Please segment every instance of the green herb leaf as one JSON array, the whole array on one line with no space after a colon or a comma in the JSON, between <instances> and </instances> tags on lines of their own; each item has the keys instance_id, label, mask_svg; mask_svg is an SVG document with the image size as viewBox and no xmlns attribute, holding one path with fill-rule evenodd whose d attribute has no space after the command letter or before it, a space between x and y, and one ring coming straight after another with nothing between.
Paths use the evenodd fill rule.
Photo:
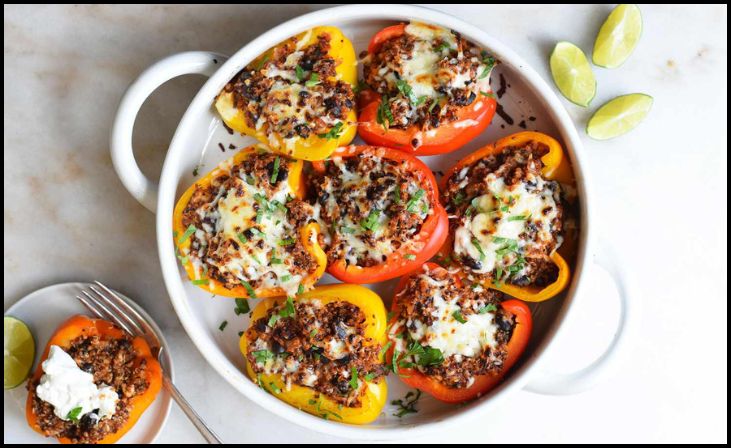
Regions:
<instances>
[{"instance_id":1,"label":"green herb leaf","mask_svg":"<svg viewBox=\"0 0 731 448\"><path fill-rule=\"evenodd\" d=\"M457 310L453 312L452 315L457 321L463 324L467 322L467 321L463 316L460 310Z\"/></svg>"},{"instance_id":2,"label":"green herb leaf","mask_svg":"<svg viewBox=\"0 0 731 448\"><path fill-rule=\"evenodd\" d=\"M383 95L380 103L377 110L377 118L376 116L377 123L383 125L383 127L387 129L389 124L393 124L395 120L391 111L390 108L388 96Z\"/></svg>"},{"instance_id":3,"label":"green herb leaf","mask_svg":"<svg viewBox=\"0 0 731 448\"><path fill-rule=\"evenodd\" d=\"M458 192L453 197L451 202L455 205L459 205L464 202L465 198L464 192L460 191L456 191Z\"/></svg>"},{"instance_id":4,"label":"green herb leaf","mask_svg":"<svg viewBox=\"0 0 731 448\"><path fill-rule=\"evenodd\" d=\"M297 295L300 295L304 293L305 291L304 285L303 284L299 284L298 286Z\"/></svg>"},{"instance_id":5,"label":"green herb leaf","mask_svg":"<svg viewBox=\"0 0 731 448\"><path fill-rule=\"evenodd\" d=\"M282 310L279 312L279 316L283 318L294 316L295 312L295 308L294 304L293 299L292 297L287 297L285 304Z\"/></svg>"},{"instance_id":6,"label":"green herb leaf","mask_svg":"<svg viewBox=\"0 0 731 448\"><path fill-rule=\"evenodd\" d=\"M280 240L278 244L281 246L288 246L294 244L295 242L294 238L290 238L292 237L283 240Z\"/></svg>"},{"instance_id":7,"label":"green herb leaf","mask_svg":"<svg viewBox=\"0 0 731 448\"><path fill-rule=\"evenodd\" d=\"M497 311L497 306L494 304L487 304L487 305L479 309L478 312L480 314L485 314L489 312L493 312Z\"/></svg>"},{"instance_id":8,"label":"green herb leaf","mask_svg":"<svg viewBox=\"0 0 731 448\"><path fill-rule=\"evenodd\" d=\"M279 394L281 393L281 389L274 383L273 382L269 382L269 386L270 388L274 393L275 394Z\"/></svg>"},{"instance_id":9,"label":"green herb leaf","mask_svg":"<svg viewBox=\"0 0 731 448\"><path fill-rule=\"evenodd\" d=\"M415 392L411 391L407 393L403 399L395 400L390 403L398 408L397 412L392 415L401 418L406 415L416 413L419 411L416 407L416 404L419 399L421 395L421 391L417 389Z\"/></svg>"},{"instance_id":10,"label":"green herb leaf","mask_svg":"<svg viewBox=\"0 0 731 448\"><path fill-rule=\"evenodd\" d=\"M82 411L83 410L81 406L78 406L69 411L66 417L67 419L72 421L73 422L78 422Z\"/></svg>"},{"instance_id":11,"label":"green herb leaf","mask_svg":"<svg viewBox=\"0 0 731 448\"><path fill-rule=\"evenodd\" d=\"M472 244L477 250L480 254L480 260L483 261L485 260L486 256L485 252L483 250L481 245L479 241L476 237L472 237L471 242Z\"/></svg>"},{"instance_id":12,"label":"green herb leaf","mask_svg":"<svg viewBox=\"0 0 731 448\"><path fill-rule=\"evenodd\" d=\"M220 324L219 329L221 331L223 331L226 327L228 325L228 321L226 320L225 320Z\"/></svg>"},{"instance_id":13,"label":"green herb leaf","mask_svg":"<svg viewBox=\"0 0 731 448\"><path fill-rule=\"evenodd\" d=\"M416 191L407 203L406 207L407 211L413 213L414 211L413 207L415 206L420 199L424 196L425 192L425 190L424 190L420 188L420 189Z\"/></svg>"},{"instance_id":14,"label":"green herb leaf","mask_svg":"<svg viewBox=\"0 0 731 448\"><path fill-rule=\"evenodd\" d=\"M485 54L482 61L486 66L485 68L478 78L479 79L483 79L489 75L494 66L496 61L495 60L492 56L488 56Z\"/></svg>"},{"instance_id":15,"label":"green herb leaf","mask_svg":"<svg viewBox=\"0 0 731 448\"><path fill-rule=\"evenodd\" d=\"M182 244L186 241L187 241L190 236L197 231L195 226L191 224L186 230L179 240L178 239L178 244Z\"/></svg>"},{"instance_id":16,"label":"green herb leaf","mask_svg":"<svg viewBox=\"0 0 731 448\"><path fill-rule=\"evenodd\" d=\"M309 87L313 87L319 83L319 78L318 74L313 72L305 83L305 86Z\"/></svg>"},{"instance_id":17,"label":"green herb leaf","mask_svg":"<svg viewBox=\"0 0 731 448\"><path fill-rule=\"evenodd\" d=\"M490 98L494 99L496 98L494 93L490 92L488 92L480 91L480 95Z\"/></svg>"},{"instance_id":18,"label":"green herb leaf","mask_svg":"<svg viewBox=\"0 0 731 448\"><path fill-rule=\"evenodd\" d=\"M446 49L448 49L450 48L450 44L447 42L441 42L441 43L437 45L434 49L435 52L441 52Z\"/></svg>"},{"instance_id":19,"label":"green herb leaf","mask_svg":"<svg viewBox=\"0 0 731 448\"><path fill-rule=\"evenodd\" d=\"M280 317L278 314L273 314L269 319L267 323L268 326L270 327L274 327L275 323L276 324Z\"/></svg>"},{"instance_id":20,"label":"green herb leaf","mask_svg":"<svg viewBox=\"0 0 731 448\"><path fill-rule=\"evenodd\" d=\"M379 352L379 357L381 357L385 356L385 355L393 343L392 341L388 341Z\"/></svg>"},{"instance_id":21,"label":"green herb leaf","mask_svg":"<svg viewBox=\"0 0 731 448\"><path fill-rule=\"evenodd\" d=\"M268 360L272 359L275 357L274 353L268 350L260 350L256 351L252 351L251 354L254 356L256 363L260 363L264 364Z\"/></svg>"},{"instance_id":22,"label":"green herb leaf","mask_svg":"<svg viewBox=\"0 0 731 448\"><path fill-rule=\"evenodd\" d=\"M336 139L340 137L342 132L343 124L343 122L339 121L326 133L322 134L318 134L318 137L325 139Z\"/></svg>"},{"instance_id":23,"label":"green herb leaf","mask_svg":"<svg viewBox=\"0 0 731 448\"><path fill-rule=\"evenodd\" d=\"M285 274L279 279L283 282L287 282L291 280L291 275L287 274Z\"/></svg>"},{"instance_id":24,"label":"green herb leaf","mask_svg":"<svg viewBox=\"0 0 731 448\"><path fill-rule=\"evenodd\" d=\"M194 285L205 285L209 284L210 280L211 279L205 278L201 278L203 279L197 279L192 281L191 283Z\"/></svg>"},{"instance_id":25,"label":"green herb leaf","mask_svg":"<svg viewBox=\"0 0 731 448\"><path fill-rule=\"evenodd\" d=\"M351 377L349 381L350 387L354 390L358 388L358 372L356 367L352 365L351 370Z\"/></svg>"},{"instance_id":26,"label":"green herb leaf","mask_svg":"<svg viewBox=\"0 0 731 448\"><path fill-rule=\"evenodd\" d=\"M410 103L414 104L417 100L410 85L406 81L400 80L396 80L396 86L400 93L401 93L408 99Z\"/></svg>"},{"instance_id":27,"label":"green herb leaf","mask_svg":"<svg viewBox=\"0 0 731 448\"><path fill-rule=\"evenodd\" d=\"M352 228L347 226L340 227L342 232L347 234L351 234L355 233L355 229Z\"/></svg>"},{"instance_id":28,"label":"green herb leaf","mask_svg":"<svg viewBox=\"0 0 731 448\"><path fill-rule=\"evenodd\" d=\"M378 219L381 213L379 209L374 209L369 212L368 217L359 223L363 229L373 231L378 227Z\"/></svg>"},{"instance_id":29,"label":"green herb leaf","mask_svg":"<svg viewBox=\"0 0 731 448\"><path fill-rule=\"evenodd\" d=\"M402 257L408 260L412 260L416 259L416 255L412 254L406 254Z\"/></svg>"},{"instance_id":30,"label":"green herb leaf","mask_svg":"<svg viewBox=\"0 0 731 448\"><path fill-rule=\"evenodd\" d=\"M238 240L242 243L247 243L248 241L248 240L244 234L245 233L238 233L237 236Z\"/></svg>"},{"instance_id":31,"label":"green herb leaf","mask_svg":"<svg viewBox=\"0 0 731 448\"><path fill-rule=\"evenodd\" d=\"M523 221L528 219L530 215L519 215L517 216L512 216L508 218L508 221Z\"/></svg>"},{"instance_id":32,"label":"green herb leaf","mask_svg":"<svg viewBox=\"0 0 731 448\"><path fill-rule=\"evenodd\" d=\"M272 174L270 178L270 184L274 185L275 184L276 184L279 172L280 164L280 158L281 157L277 156L274 161L273 167Z\"/></svg>"},{"instance_id":33,"label":"green herb leaf","mask_svg":"<svg viewBox=\"0 0 731 448\"><path fill-rule=\"evenodd\" d=\"M297 65L295 68L295 73L297 80L301 82L302 81L305 79L305 71L301 66Z\"/></svg>"},{"instance_id":34,"label":"green herb leaf","mask_svg":"<svg viewBox=\"0 0 731 448\"><path fill-rule=\"evenodd\" d=\"M254 288L247 282L245 281L241 281L242 287L243 285L249 295L249 298L257 298Z\"/></svg>"}]
</instances>

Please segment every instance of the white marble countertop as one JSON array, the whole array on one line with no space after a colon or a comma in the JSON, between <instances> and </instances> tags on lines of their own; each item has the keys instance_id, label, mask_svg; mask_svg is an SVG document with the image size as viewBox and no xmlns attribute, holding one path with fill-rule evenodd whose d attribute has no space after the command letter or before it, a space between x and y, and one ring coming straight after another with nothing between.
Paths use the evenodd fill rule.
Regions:
<instances>
[{"instance_id":1,"label":"white marble countertop","mask_svg":"<svg viewBox=\"0 0 731 448\"><path fill-rule=\"evenodd\" d=\"M485 416L490 426L467 427L412 442L727 442L727 6L641 6L645 25L641 42L630 60L618 70L594 69L600 86L594 107L619 94L642 91L655 97L654 110L634 132L610 142L593 142L582 133L596 196L600 239L613 246L639 281L644 318L630 360L612 379L581 396L547 397L519 391L496 413ZM137 299L155 317L168 336L176 363L179 388L226 442L342 442L291 424L261 408L239 394L205 363L181 327L167 298L156 254L154 216L132 199L114 174L108 148L108 133L118 102L128 84L148 65L170 53L201 49L232 53L258 34L283 21L321 6L4 6L4 309L35 289L58 282L99 279ZM509 45L547 79L547 55L557 40L571 40L588 51L609 6L445 6L435 6L481 27ZM182 113L203 79L187 76L168 83L146 103L137 123L134 145L146 174L157 177L168 142ZM567 344L553 364L576 365L591 359L610 336L617 311L606 278L597 277L595 295L582 300L580 313L587 317L570 328L585 343ZM202 440L175 405L159 442L188 443ZM581 130L591 112L563 101Z\"/></svg>"}]
</instances>

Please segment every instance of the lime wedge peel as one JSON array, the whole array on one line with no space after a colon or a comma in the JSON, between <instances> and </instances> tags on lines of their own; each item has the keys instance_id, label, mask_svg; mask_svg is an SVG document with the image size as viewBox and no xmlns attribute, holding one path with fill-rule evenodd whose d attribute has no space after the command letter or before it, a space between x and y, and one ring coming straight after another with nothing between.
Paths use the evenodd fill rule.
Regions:
<instances>
[{"instance_id":1,"label":"lime wedge peel","mask_svg":"<svg viewBox=\"0 0 731 448\"><path fill-rule=\"evenodd\" d=\"M643 23L639 6L632 4L619 4L610 14L601 27L595 41L592 57L593 63L598 66L606 68L616 68L623 64L629 57L635 48L641 36Z\"/></svg>"},{"instance_id":2,"label":"lime wedge peel","mask_svg":"<svg viewBox=\"0 0 731 448\"><path fill-rule=\"evenodd\" d=\"M562 94L570 101L582 107L587 107L596 95L596 81L590 65L585 55L581 49L570 42L562 41L557 43L553 51L550 56L550 67L552 76L556 85Z\"/></svg>"},{"instance_id":3,"label":"lime wedge peel","mask_svg":"<svg viewBox=\"0 0 731 448\"><path fill-rule=\"evenodd\" d=\"M33 364L35 353L35 342L31 333L27 325L18 319L10 316L4 316L4 389L11 389L16 387L23 383L28 376Z\"/></svg>"},{"instance_id":4,"label":"lime wedge peel","mask_svg":"<svg viewBox=\"0 0 731 448\"><path fill-rule=\"evenodd\" d=\"M586 130L587 134L592 138L598 140L607 140L624 134L635 128L648 114L653 104L653 98L649 95L637 93L616 97L600 107L589 120Z\"/></svg>"}]
</instances>

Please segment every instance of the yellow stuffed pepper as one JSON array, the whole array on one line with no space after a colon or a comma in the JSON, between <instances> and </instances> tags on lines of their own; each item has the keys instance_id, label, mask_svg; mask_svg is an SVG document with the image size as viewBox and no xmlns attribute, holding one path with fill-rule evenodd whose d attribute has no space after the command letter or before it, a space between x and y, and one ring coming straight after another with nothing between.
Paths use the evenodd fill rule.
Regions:
<instances>
[{"instance_id":1,"label":"yellow stuffed pepper","mask_svg":"<svg viewBox=\"0 0 731 448\"><path fill-rule=\"evenodd\" d=\"M553 138L543 133L526 131L514 134L481 148L458 162L444 177L442 187L442 199L450 216L450 234L440 254L443 264L459 267L468 280L502 291L521 300L539 302L552 298L566 287L570 278L570 268L564 257L573 255L576 235L575 221L568 219L566 206L575 200L575 183L570 165L560 144Z\"/></svg>"},{"instance_id":2,"label":"yellow stuffed pepper","mask_svg":"<svg viewBox=\"0 0 731 448\"><path fill-rule=\"evenodd\" d=\"M385 377L387 370L383 363L387 321L385 309L381 298L369 289L357 285L339 284L319 287L296 298L272 298L264 300L253 310L250 327L240 338L240 348L247 361L247 373L254 382L284 402L316 416L343 423L362 424L371 422L377 418L386 402L387 388Z\"/></svg>"},{"instance_id":3,"label":"yellow stuffed pepper","mask_svg":"<svg viewBox=\"0 0 731 448\"><path fill-rule=\"evenodd\" d=\"M352 44L339 29L328 25L314 28L289 39L272 48L249 64L228 83L216 98L215 106L227 126L243 134L249 135L268 145L273 151L296 158L313 161L326 159L337 147L349 144L355 137L357 126L353 88L357 81L356 57Z\"/></svg>"},{"instance_id":4,"label":"yellow stuffed pepper","mask_svg":"<svg viewBox=\"0 0 731 448\"><path fill-rule=\"evenodd\" d=\"M249 147L244 149L199 180L184 192L175 207L173 219L174 236L179 258L192 283L214 294L236 298L252 298L292 295L310 290L323 274L326 264L326 257L318 242L319 225L313 222L315 214L312 206L303 201L305 185L302 175L303 162Z\"/></svg>"}]
</instances>

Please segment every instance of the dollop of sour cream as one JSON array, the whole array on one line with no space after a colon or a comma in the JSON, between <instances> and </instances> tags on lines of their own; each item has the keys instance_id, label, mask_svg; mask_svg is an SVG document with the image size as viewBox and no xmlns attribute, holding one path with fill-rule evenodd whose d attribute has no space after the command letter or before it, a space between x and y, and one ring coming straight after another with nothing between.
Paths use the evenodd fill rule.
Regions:
<instances>
[{"instance_id":1,"label":"dollop of sour cream","mask_svg":"<svg viewBox=\"0 0 731 448\"><path fill-rule=\"evenodd\" d=\"M111 387L103 384L99 388L93 381L93 375L80 369L72 357L59 346L52 345L47 359L41 364L44 373L36 390L37 396L54 407L54 414L63 420L70 421L69 415L73 410L75 419L98 409L98 419L110 417L115 413L117 402L119 398L115 390ZM74 409L81 408L80 412Z\"/></svg>"}]
</instances>

